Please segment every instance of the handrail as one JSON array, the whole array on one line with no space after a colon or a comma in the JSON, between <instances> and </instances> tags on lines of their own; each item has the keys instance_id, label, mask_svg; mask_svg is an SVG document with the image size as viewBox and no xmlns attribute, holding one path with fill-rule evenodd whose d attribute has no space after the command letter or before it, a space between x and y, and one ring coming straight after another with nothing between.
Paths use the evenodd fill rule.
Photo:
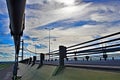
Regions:
<instances>
[{"instance_id":1,"label":"handrail","mask_svg":"<svg viewBox=\"0 0 120 80\"><path fill-rule=\"evenodd\" d=\"M67 47L67 51L70 51L78 49L92 46L96 45L110 42L120 40L120 38L118 38L106 41L98 43L88 45L80 47L79 47L72 49L68 49L74 47L88 43L99 40L110 37L112 36L112 37L117 35L120 34L120 32L115 32L117 33L110 34L99 38L88 41L77 44L70 46ZM60 50L56 50L49 53L59 54L56 52ZM54 53L55 52L57 53Z\"/></svg>"},{"instance_id":2,"label":"handrail","mask_svg":"<svg viewBox=\"0 0 120 80\"><path fill-rule=\"evenodd\" d=\"M93 50L99 51L100 49L103 50L105 49L106 51L106 48L114 47L117 46L115 47L120 46L120 44L116 44L114 45L113 45L102 47L95 48L84 50L73 52L67 53L67 54L80 53L92 52L96 52Z\"/></svg>"},{"instance_id":3,"label":"handrail","mask_svg":"<svg viewBox=\"0 0 120 80\"><path fill-rule=\"evenodd\" d=\"M81 43L67 47L68 48L69 48L81 45L95 41L109 37L114 36L120 34L120 32L116 32L118 33L115 33L102 37L92 40Z\"/></svg>"},{"instance_id":4,"label":"handrail","mask_svg":"<svg viewBox=\"0 0 120 80\"><path fill-rule=\"evenodd\" d=\"M101 50L97 50L100 52L91 52L85 53L74 55L68 55L67 57L77 56L88 55L98 54L102 53L104 51ZM107 52L111 52L120 51L120 47L116 48L112 48L104 50ZM102 55L103 54L101 54L101 55Z\"/></svg>"},{"instance_id":5,"label":"handrail","mask_svg":"<svg viewBox=\"0 0 120 80\"><path fill-rule=\"evenodd\" d=\"M72 49L66 50L69 51L70 51L78 49L84 48L97 45L110 42L116 41L120 40L120 38L115 38L117 39L114 39L102 42L93 44L88 45L80 47L79 47Z\"/></svg>"}]
</instances>

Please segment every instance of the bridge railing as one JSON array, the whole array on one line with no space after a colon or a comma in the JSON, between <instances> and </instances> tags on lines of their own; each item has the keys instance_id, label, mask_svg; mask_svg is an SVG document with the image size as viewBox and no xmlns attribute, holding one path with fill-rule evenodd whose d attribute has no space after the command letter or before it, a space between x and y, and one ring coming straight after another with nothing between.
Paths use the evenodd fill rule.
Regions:
<instances>
[{"instance_id":1,"label":"bridge railing","mask_svg":"<svg viewBox=\"0 0 120 80\"><path fill-rule=\"evenodd\" d=\"M70 58L74 58L76 61L78 57L82 57L86 59L87 60L91 59L90 58L90 56L94 56L95 55L100 56L100 59L102 54L102 58L106 59L105 60L107 59L109 54L107 53L117 54L114 52L119 52L120 50L120 32L116 32L118 33L115 33L108 35L98 38L84 42L70 46L66 47L67 46L60 46L58 50L53 51L48 55L51 55L51 60L54 60L59 59L59 64L61 63L60 61L64 62L65 57L67 61L69 57Z\"/></svg>"}]
</instances>

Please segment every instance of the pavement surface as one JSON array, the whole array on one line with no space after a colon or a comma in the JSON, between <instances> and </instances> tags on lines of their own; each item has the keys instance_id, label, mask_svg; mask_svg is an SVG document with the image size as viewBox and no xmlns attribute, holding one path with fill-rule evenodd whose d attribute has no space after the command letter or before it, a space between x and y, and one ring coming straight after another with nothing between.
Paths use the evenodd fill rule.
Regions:
<instances>
[{"instance_id":1,"label":"pavement surface","mask_svg":"<svg viewBox=\"0 0 120 80\"><path fill-rule=\"evenodd\" d=\"M66 61L64 62L66 67L71 67L80 68L93 69L103 70L116 71L120 71L120 60L108 60L104 61L106 60L100 60L102 61L98 60L85 61L79 60L76 61L72 60L68 60L70 61ZM59 65L59 61L44 61L44 64L51 65ZM37 62L38 64L40 63L38 62Z\"/></svg>"},{"instance_id":2,"label":"pavement surface","mask_svg":"<svg viewBox=\"0 0 120 80\"><path fill-rule=\"evenodd\" d=\"M13 66L12 64L11 66L2 70L0 70L0 80L12 80L12 76Z\"/></svg>"},{"instance_id":3,"label":"pavement surface","mask_svg":"<svg viewBox=\"0 0 120 80\"><path fill-rule=\"evenodd\" d=\"M18 75L16 75L22 78L22 76L26 74L28 70L29 71L31 69L31 65L30 65L19 63Z\"/></svg>"}]
</instances>

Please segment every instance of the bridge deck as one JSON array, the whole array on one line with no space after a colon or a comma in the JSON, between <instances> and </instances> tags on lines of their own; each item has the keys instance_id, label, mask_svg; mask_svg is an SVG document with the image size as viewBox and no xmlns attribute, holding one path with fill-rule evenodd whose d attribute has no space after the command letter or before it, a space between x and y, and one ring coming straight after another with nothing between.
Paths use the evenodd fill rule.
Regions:
<instances>
[{"instance_id":1,"label":"bridge deck","mask_svg":"<svg viewBox=\"0 0 120 80\"><path fill-rule=\"evenodd\" d=\"M79 60L75 61L74 60L70 61L65 61L65 66L70 67L82 68L93 69L107 70L116 71L120 71L120 60L106 60L108 61L100 60L102 61L98 60L86 61ZM59 61L44 61L44 64L51 65L58 65L59 63ZM39 62L35 62L38 64L39 64Z\"/></svg>"},{"instance_id":2,"label":"bridge deck","mask_svg":"<svg viewBox=\"0 0 120 80\"><path fill-rule=\"evenodd\" d=\"M13 65L11 65L11 66L5 69L0 70L0 80L12 80L12 75L13 69Z\"/></svg>"}]
</instances>

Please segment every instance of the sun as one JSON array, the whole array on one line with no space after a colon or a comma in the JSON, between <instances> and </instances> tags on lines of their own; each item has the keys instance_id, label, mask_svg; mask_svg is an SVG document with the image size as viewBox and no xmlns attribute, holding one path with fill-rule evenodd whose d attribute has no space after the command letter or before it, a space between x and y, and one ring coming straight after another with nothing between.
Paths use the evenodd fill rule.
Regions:
<instances>
[{"instance_id":1,"label":"sun","mask_svg":"<svg viewBox=\"0 0 120 80\"><path fill-rule=\"evenodd\" d=\"M57 1L65 4L66 5L71 6L69 5L74 5L75 4L75 0L55 0Z\"/></svg>"}]
</instances>

